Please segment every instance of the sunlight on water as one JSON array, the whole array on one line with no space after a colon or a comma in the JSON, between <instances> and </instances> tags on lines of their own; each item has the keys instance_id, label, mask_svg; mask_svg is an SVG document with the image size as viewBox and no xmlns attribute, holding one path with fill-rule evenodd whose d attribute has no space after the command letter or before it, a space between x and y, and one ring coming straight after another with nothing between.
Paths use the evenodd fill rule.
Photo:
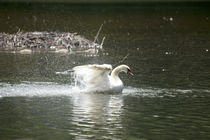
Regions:
<instances>
[{"instance_id":1,"label":"sunlight on water","mask_svg":"<svg viewBox=\"0 0 210 140\"><path fill-rule=\"evenodd\" d=\"M20 84L13 84L15 85L4 83L0 83L0 96L3 97L8 97L23 96L27 96L31 97L36 96L42 97L47 96L60 96L71 95L72 92L76 92L79 91L75 88L69 85L60 85L55 83L47 82L24 82Z\"/></svg>"},{"instance_id":2,"label":"sunlight on water","mask_svg":"<svg viewBox=\"0 0 210 140\"><path fill-rule=\"evenodd\" d=\"M122 94L90 93L85 92L85 93L78 88L67 84L60 84L52 82L28 82L26 81L19 84L0 83L0 100L3 102L12 101L13 104L18 104L17 113L26 120L21 122L23 124L28 121L35 121L29 118L38 118L42 114L41 121L36 123L41 126L48 126L50 121L50 126L59 128L67 133L75 139L91 139L96 137L100 139L121 139L127 126L131 127L130 130L137 129L136 134L140 130L144 132L139 126L145 125L152 126L156 123L156 119L165 117L165 121L169 121L170 126L174 124L174 120L171 125L170 122L171 118L183 117L182 110L179 110L179 115L171 113L167 116L162 114L161 110L167 111L168 108L163 105L167 102L163 102L169 98L169 101L173 104L167 103L170 107L168 112L173 111L174 102L177 107L183 104L177 104L176 99L178 98L186 102L186 96L190 102L193 97L209 96L210 90L188 89L185 90L181 89L154 88L150 87L139 88L131 87L125 87ZM164 103L160 105L154 108L153 100L155 97L159 103ZM168 124L162 123L162 122L157 124L165 129L160 131L166 131ZM188 111L195 108L188 107L192 103L186 103ZM25 112L36 112L31 114L22 114ZM15 98L4 98L6 97L17 97ZM147 113L143 114L146 108ZM21 124L17 129L22 128ZM29 128L33 131L36 128ZM208 121L204 121L205 126ZM155 108L156 111L150 111ZM133 120L140 119L136 122ZM179 98L179 96L185 97L183 98ZM132 108L129 108L131 103ZM47 118L49 114L51 117ZM44 131L42 128L40 132ZM44 109L44 112L40 111ZM151 105L152 107L148 109Z\"/></svg>"},{"instance_id":3,"label":"sunlight on water","mask_svg":"<svg viewBox=\"0 0 210 140\"><path fill-rule=\"evenodd\" d=\"M194 97L201 96L210 96L210 90L196 89L174 89L158 88L154 88L150 87L144 88L140 88L128 87L123 90L123 95L126 96L131 96L148 97L176 97L180 95L190 96ZM198 93L200 94L197 94Z\"/></svg>"},{"instance_id":4,"label":"sunlight on water","mask_svg":"<svg viewBox=\"0 0 210 140\"><path fill-rule=\"evenodd\" d=\"M175 139L210 139L210 90L209 86L210 80L209 46L210 20L209 3L192 3L168 4L158 3L152 4L117 4L93 5L67 4L16 3L0 4L1 32L14 34L18 31L26 33L38 31L43 32L57 32L61 33L76 32L81 35L74 39L79 39L83 36L93 42L100 25L104 25L95 43L100 43L104 36L106 37L102 50L82 48L76 49L78 45L83 46L81 41L69 44L70 39L60 35L60 39L52 37L52 42L58 42L47 46L46 38L36 38L34 34L32 40L23 40L31 46L30 42L42 50L33 49L32 53L27 55L22 54L19 50L0 52L0 139L5 140L14 139L29 140L53 140L68 140L73 139L77 140L92 139L115 140L135 140L140 139L144 140ZM75 87L71 76L61 72L79 65L108 63L113 65L121 62L128 64L134 73L134 77L120 76L124 82L125 87L122 93L118 94L112 93L96 93L88 92L81 87ZM1 46L20 46L15 48L20 49L24 47L17 43L18 36L13 36L6 45ZM56 51L56 47L60 48L69 46L70 53L63 54L64 50ZM5 44L4 37L0 43ZM38 41L43 43L34 43Z\"/></svg>"},{"instance_id":5,"label":"sunlight on water","mask_svg":"<svg viewBox=\"0 0 210 140\"><path fill-rule=\"evenodd\" d=\"M70 134L74 136L75 136L76 139L84 139L88 137L91 137L95 135L100 135L97 137L101 137L100 133L96 127L96 126L102 129L104 134L117 134L120 130L122 127L122 123L120 117L122 114L122 109L123 103L122 96L118 95L111 96L107 96L103 94L75 94L71 99L72 105L73 103L71 123L76 128L80 128L78 129L74 129L70 130Z\"/></svg>"},{"instance_id":6,"label":"sunlight on water","mask_svg":"<svg viewBox=\"0 0 210 140\"><path fill-rule=\"evenodd\" d=\"M0 83L0 97L7 97L26 96L31 97L35 96L39 97L54 96L72 96L73 94L84 93L93 93L91 92L87 92L90 90L85 89L81 89L81 87L65 84L61 84L50 82L28 82L26 81L19 84ZM125 87L122 93L123 96L129 96L150 97L152 98L157 97L175 97L181 95L185 95L187 96L193 94L194 97L201 96L205 95L206 96L210 94L210 90L196 89L176 89L156 88L151 87L137 88L129 86ZM198 93L200 94L195 94Z\"/></svg>"},{"instance_id":7,"label":"sunlight on water","mask_svg":"<svg viewBox=\"0 0 210 140\"><path fill-rule=\"evenodd\" d=\"M65 111L64 112L68 114L66 118L72 127L72 129L69 129L69 134L75 137L75 139L84 139L98 135L98 137L105 137L110 139L116 136L111 135L117 135L121 130L123 128L121 119L123 102L123 96L120 94L111 95L109 94L99 94L85 93L77 88L70 85L60 85L56 83L46 82L23 82L20 84L13 84L15 85L4 83L0 83L0 95L3 99L3 97L34 97L30 100L34 100L40 96L39 101L46 99L45 105L50 105L56 102L55 96L59 98L63 96L67 96L62 101L67 101L64 106L62 102L59 101L59 105L58 108L62 107L61 112ZM103 134L107 134L106 136L100 135L98 128L103 129ZM71 108L71 110L64 110L66 105L68 109ZM61 117L59 113L59 118ZM52 96L53 102L51 99ZM57 112L58 110L55 108ZM48 97L50 98L43 98Z\"/></svg>"}]
</instances>

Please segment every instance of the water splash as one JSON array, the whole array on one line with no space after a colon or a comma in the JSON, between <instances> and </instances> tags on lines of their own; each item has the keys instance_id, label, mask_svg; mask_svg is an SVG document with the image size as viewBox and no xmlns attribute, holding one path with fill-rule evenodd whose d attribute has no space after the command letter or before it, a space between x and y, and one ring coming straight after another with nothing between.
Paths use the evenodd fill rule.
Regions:
<instances>
[{"instance_id":1,"label":"water splash","mask_svg":"<svg viewBox=\"0 0 210 140\"><path fill-rule=\"evenodd\" d=\"M17 84L0 83L0 98L3 97L10 97L23 96L32 97L36 96L40 97L53 96L72 96L73 94L84 93L92 93L91 91L89 92L85 89L81 89L81 87L73 86L75 85L64 84L60 84L52 82L26 82L28 81ZM165 97L175 97L179 96L198 97L203 97L210 96L210 90L200 89L177 89L157 88L149 87L141 88L130 87L125 87L122 93L123 96L145 97L149 97L151 98L160 97L158 98Z\"/></svg>"},{"instance_id":2,"label":"water splash","mask_svg":"<svg viewBox=\"0 0 210 140\"><path fill-rule=\"evenodd\" d=\"M22 96L26 96L30 97L37 96L41 97L46 96L68 96L74 93L80 92L79 91L77 88L70 85L61 85L56 83L50 82L24 82L20 84L14 84L0 83L0 97L9 97Z\"/></svg>"},{"instance_id":3,"label":"water splash","mask_svg":"<svg viewBox=\"0 0 210 140\"><path fill-rule=\"evenodd\" d=\"M177 89L173 88L169 89L165 88L156 88L150 87L142 88L126 87L123 91L123 95L126 96L146 97L152 97L150 98L161 97L159 98L166 97L175 97L179 96L192 97L203 97L210 96L210 90L202 89Z\"/></svg>"}]
</instances>

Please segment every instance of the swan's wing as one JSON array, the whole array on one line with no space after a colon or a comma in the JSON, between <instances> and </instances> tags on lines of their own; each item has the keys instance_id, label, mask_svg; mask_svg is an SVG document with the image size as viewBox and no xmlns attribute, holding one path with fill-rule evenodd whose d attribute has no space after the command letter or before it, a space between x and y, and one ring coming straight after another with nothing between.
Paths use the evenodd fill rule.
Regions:
<instances>
[{"instance_id":1,"label":"swan's wing","mask_svg":"<svg viewBox=\"0 0 210 140\"><path fill-rule=\"evenodd\" d=\"M104 74L108 72L109 75L109 73L112 69L112 66L108 64L98 65L99 64L94 64L92 65L87 65L77 66L72 69L76 74L84 75L89 74L90 74L89 72L93 73L91 74L99 75Z\"/></svg>"},{"instance_id":2,"label":"swan's wing","mask_svg":"<svg viewBox=\"0 0 210 140\"><path fill-rule=\"evenodd\" d=\"M85 86L92 86L90 87L97 86L107 84L108 80L108 78L109 74L112 69L112 66L108 64L98 65L99 64L95 64L93 65L89 65L77 66L73 68L74 73L75 77L76 80L81 84Z\"/></svg>"}]
</instances>

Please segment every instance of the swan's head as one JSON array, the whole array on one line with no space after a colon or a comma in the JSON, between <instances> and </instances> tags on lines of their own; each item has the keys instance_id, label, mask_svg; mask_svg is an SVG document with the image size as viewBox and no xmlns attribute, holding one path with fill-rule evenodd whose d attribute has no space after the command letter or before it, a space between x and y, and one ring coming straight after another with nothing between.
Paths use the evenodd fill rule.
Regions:
<instances>
[{"instance_id":1,"label":"swan's head","mask_svg":"<svg viewBox=\"0 0 210 140\"><path fill-rule=\"evenodd\" d=\"M132 77L134 75L131 71L129 67L127 70L127 74L131 75Z\"/></svg>"},{"instance_id":2,"label":"swan's head","mask_svg":"<svg viewBox=\"0 0 210 140\"><path fill-rule=\"evenodd\" d=\"M125 73L133 76L133 74L130 69L129 66L125 65L121 65L116 68L119 72L125 72Z\"/></svg>"},{"instance_id":3,"label":"swan's head","mask_svg":"<svg viewBox=\"0 0 210 140\"><path fill-rule=\"evenodd\" d=\"M125 73L133 76L133 74L130 69L129 66L125 65L121 65L122 67L122 71L125 72Z\"/></svg>"}]
</instances>

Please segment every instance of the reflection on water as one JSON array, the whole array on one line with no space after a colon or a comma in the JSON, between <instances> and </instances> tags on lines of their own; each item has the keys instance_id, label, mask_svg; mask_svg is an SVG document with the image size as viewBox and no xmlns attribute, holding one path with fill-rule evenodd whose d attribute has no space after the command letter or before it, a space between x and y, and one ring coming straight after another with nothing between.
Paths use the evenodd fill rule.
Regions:
<instances>
[{"instance_id":1,"label":"reflection on water","mask_svg":"<svg viewBox=\"0 0 210 140\"><path fill-rule=\"evenodd\" d=\"M121 117L121 108L123 105L121 96L115 96L95 95L85 94L81 94L79 95L75 95L77 96L72 98L74 106L72 110L72 124L77 128L72 130L71 129L70 134L75 136L76 139L96 138L103 139L111 139L116 138L120 136L122 127Z\"/></svg>"},{"instance_id":2,"label":"reflection on water","mask_svg":"<svg viewBox=\"0 0 210 140\"><path fill-rule=\"evenodd\" d=\"M0 88L0 110L1 114L0 121L2 138L6 139L10 138L47 139L56 138L67 139L65 138L83 139L127 139L144 138L155 139L160 136L168 139L174 136L178 138L185 136L185 138L192 138L196 135L200 138L210 137L208 133L209 127L209 104L210 90L188 90L174 89L142 88L126 87L122 94L109 94L83 93L71 86L67 85L46 82L24 82L20 84L15 84L1 83ZM185 135L185 131L194 135Z\"/></svg>"},{"instance_id":3,"label":"reflection on water","mask_svg":"<svg viewBox=\"0 0 210 140\"><path fill-rule=\"evenodd\" d=\"M104 94L106 93L94 94L86 92L82 89L73 85L64 84L60 84L51 82L29 82L25 81L19 84L0 83L0 96L1 98L6 97L38 97L59 96L70 96L74 97L73 103L74 101L77 105L81 102L83 102L80 107L84 109L89 106L91 107L96 105L91 105L92 101L97 101L93 99L91 99L98 96L96 95L101 96L105 99L107 96ZM175 98L179 96L192 97L206 97L210 96L210 90L204 89L177 89L157 88L149 87L139 88L128 86L123 90L122 95L116 95L109 99L110 100L108 104L111 105L120 105L121 103L121 99L119 98L114 98L117 96L147 97L152 98L156 98L173 97ZM97 100L98 106L102 105L103 107L103 101L98 101ZM115 100L116 104L112 102ZM85 111L83 112L87 112L89 111ZM25 91L27 92L22 92ZM116 102L119 101L118 103Z\"/></svg>"},{"instance_id":4,"label":"reflection on water","mask_svg":"<svg viewBox=\"0 0 210 140\"><path fill-rule=\"evenodd\" d=\"M115 5L91 5L39 4L5 4L0 4L0 32L16 32L19 28L24 31L43 31L76 32L92 40L101 24L105 23L98 39L107 36L103 46L106 55L88 56L72 54L66 55L38 52L28 55L15 54L8 52L0 52L0 139L41 139L48 140L57 139L61 140L72 139L124 139L128 140L145 139L210 139L210 101L209 74L210 76L209 50L210 20L209 3L203 4L163 4ZM119 75L124 82L125 88L122 94L109 94L83 93L72 85L71 77L66 75L56 75L55 72L68 70L78 65L99 63L100 64L106 63L114 65L124 58L129 53L129 57L123 62L130 66L135 76L131 78L124 75Z\"/></svg>"},{"instance_id":5,"label":"reflection on water","mask_svg":"<svg viewBox=\"0 0 210 140\"><path fill-rule=\"evenodd\" d=\"M122 113L123 99L122 95L106 95L102 94L82 93L72 87L65 85L60 85L52 83L33 83L24 83L15 85L5 84L1 84L0 94L1 98L10 97L20 97L32 106L24 106L29 107L28 109L32 108L34 110L38 113L42 107L46 109L50 112L51 109L47 109L46 107L49 107L52 102L54 103L53 98L55 98L56 102L64 102L62 106L68 106L69 109L61 108L59 106L55 107L57 108L55 113L61 109L62 110L60 115L65 112L69 115L62 116L65 119L66 123L70 125L70 128L68 128L69 135L75 137L75 139L99 138L106 139L111 139L115 138L120 137L122 126L121 117ZM46 105L42 103L43 98L49 98L49 101L46 102ZM33 99L40 98L39 103L31 102L35 100ZM41 101L41 107L37 109L37 106ZM10 98L6 98L5 100L12 99ZM30 114L25 114L29 117ZM57 125L53 127L58 127ZM67 127L66 125L62 127ZM30 127L26 129L31 129ZM34 98L27 98L32 97Z\"/></svg>"}]
</instances>

